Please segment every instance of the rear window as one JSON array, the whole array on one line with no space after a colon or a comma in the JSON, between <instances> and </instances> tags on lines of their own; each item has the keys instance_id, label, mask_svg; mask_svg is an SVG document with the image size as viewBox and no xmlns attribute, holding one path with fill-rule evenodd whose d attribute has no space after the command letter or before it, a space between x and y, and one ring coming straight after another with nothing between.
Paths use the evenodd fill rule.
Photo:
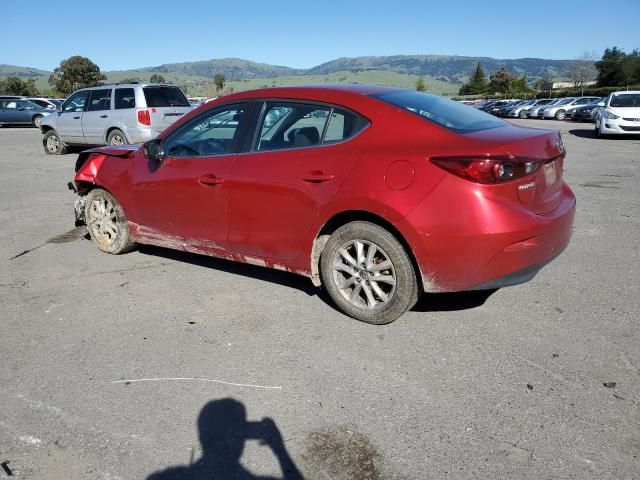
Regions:
<instances>
[{"instance_id":1,"label":"rear window","mask_svg":"<svg viewBox=\"0 0 640 480\"><path fill-rule=\"evenodd\" d=\"M396 91L374 94L370 96L387 103L398 106L439 125L460 133L465 133L505 126L507 123L479 110L439 96L411 91Z\"/></svg>"},{"instance_id":2,"label":"rear window","mask_svg":"<svg viewBox=\"0 0 640 480\"><path fill-rule=\"evenodd\" d=\"M611 97L610 106L613 107L623 108L636 107L636 108L640 107L640 94L619 94Z\"/></svg>"},{"instance_id":3,"label":"rear window","mask_svg":"<svg viewBox=\"0 0 640 480\"><path fill-rule=\"evenodd\" d=\"M147 107L189 107L191 106L187 98L179 88L166 86L150 86L143 88L145 99L146 99Z\"/></svg>"}]
</instances>

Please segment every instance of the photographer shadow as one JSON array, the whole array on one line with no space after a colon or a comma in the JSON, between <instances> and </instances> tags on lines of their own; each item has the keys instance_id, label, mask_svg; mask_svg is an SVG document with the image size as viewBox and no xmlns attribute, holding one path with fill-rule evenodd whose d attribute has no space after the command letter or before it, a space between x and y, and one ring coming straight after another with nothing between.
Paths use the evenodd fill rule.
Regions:
<instances>
[{"instance_id":1,"label":"photographer shadow","mask_svg":"<svg viewBox=\"0 0 640 480\"><path fill-rule=\"evenodd\" d=\"M282 473L282 479L291 480L302 480L303 477L285 448L279 429L271 418L264 418L258 422L247 421L245 407L240 401L228 398L208 402L200 412L198 419L198 429L203 455L195 462L189 465L171 467L151 474L146 480L230 480L234 479L245 480L276 480L276 477L258 476L245 469L240 461L246 440L259 440L261 444L269 447L279 463Z\"/></svg>"}]
</instances>

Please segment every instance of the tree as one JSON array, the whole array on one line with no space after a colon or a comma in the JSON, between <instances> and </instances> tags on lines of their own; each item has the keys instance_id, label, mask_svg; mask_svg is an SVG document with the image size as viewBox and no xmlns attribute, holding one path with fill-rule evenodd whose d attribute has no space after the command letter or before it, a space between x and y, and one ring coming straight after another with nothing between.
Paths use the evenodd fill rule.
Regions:
<instances>
[{"instance_id":1,"label":"tree","mask_svg":"<svg viewBox=\"0 0 640 480\"><path fill-rule=\"evenodd\" d=\"M18 77L13 76L11 77L7 77L5 81L0 81L0 93L8 95L32 96L38 96L39 92L33 79L29 79L25 81Z\"/></svg>"},{"instance_id":2,"label":"tree","mask_svg":"<svg viewBox=\"0 0 640 480\"><path fill-rule=\"evenodd\" d=\"M416 91L421 92L425 92L426 90L425 82L424 81L424 77L420 76L416 82Z\"/></svg>"},{"instance_id":3,"label":"tree","mask_svg":"<svg viewBox=\"0 0 640 480\"><path fill-rule=\"evenodd\" d=\"M625 81L624 85L640 83L640 49L636 49L631 53L626 55L623 59L621 64L621 68L624 81Z\"/></svg>"},{"instance_id":4,"label":"tree","mask_svg":"<svg viewBox=\"0 0 640 480\"><path fill-rule=\"evenodd\" d=\"M120 83L139 83L140 81L141 80L137 77L129 77L120 81Z\"/></svg>"},{"instance_id":5,"label":"tree","mask_svg":"<svg viewBox=\"0 0 640 480\"><path fill-rule=\"evenodd\" d=\"M216 87L216 91L218 91L218 92L223 90L225 85L225 79L224 75L220 74L215 74L213 80Z\"/></svg>"},{"instance_id":6,"label":"tree","mask_svg":"<svg viewBox=\"0 0 640 480\"><path fill-rule=\"evenodd\" d=\"M601 60L595 63L595 65L598 70L598 76L597 80L598 86L621 86L625 85L626 81L622 66L626 54L620 49L614 46L615 47L605 49Z\"/></svg>"},{"instance_id":7,"label":"tree","mask_svg":"<svg viewBox=\"0 0 640 480\"><path fill-rule=\"evenodd\" d=\"M565 73L570 80L574 87L584 89L585 83L596 79L598 74L595 64L595 54L588 52L584 52L584 53L572 61L568 66Z\"/></svg>"},{"instance_id":8,"label":"tree","mask_svg":"<svg viewBox=\"0 0 640 480\"><path fill-rule=\"evenodd\" d=\"M106 76L101 73L100 68L89 59L81 56L72 56L60 63L60 66L55 69L53 74L49 78L49 84L63 95L68 95L74 91L81 88L96 86L102 80L106 79Z\"/></svg>"},{"instance_id":9,"label":"tree","mask_svg":"<svg viewBox=\"0 0 640 480\"><path fill-rule=\"evenodd\" d=\"M150 80L151 83L165 83L166 81L164 77L160 74L155 73L151 75Z\"/></svg>"},{"instance_id":10,"label":"tree","mask_svg":"<svg viewBox=\"0 0 640 480\"><path fill-rule=\"evenodd\" d=\"M485 74L480 63L478 62L474 73L467 83L463 84L459 92L460 95L476 95L486 93L487 89L487 82Z\"/></svg>"},{"instance_id":11,"label":"tree","mask_svg":"<svg viewBox=\"0 0 640 480\"><path fill-rule=\"evenodd\" d=\"M489 93L506 93L509 91L513 81L518 79L514 75L507 70L504 65L490 75L490 80L488 88Z\"/></svg>"}]
</instances>

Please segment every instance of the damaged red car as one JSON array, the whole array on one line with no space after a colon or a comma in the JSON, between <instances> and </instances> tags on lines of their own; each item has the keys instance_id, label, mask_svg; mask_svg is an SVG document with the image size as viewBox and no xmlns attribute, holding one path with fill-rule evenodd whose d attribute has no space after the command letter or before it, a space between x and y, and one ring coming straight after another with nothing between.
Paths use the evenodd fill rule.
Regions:
<instances>
[{"instance_id":1,"label":"damaged red car","mask_svg":"<svg viewBox=\"0 0 640 480\"><path fill-rule=\"evenodd\" d=\"M80 153L72 186L77 191L76 220L85 223L99 250L113 254L129 251L137 244L150 244L288 271L309 277L316 286L322 284L341 312L374 325L392 322L413 306L422 292L445 292L499 288L528 281L569 244L577 201L562 178L565 149L559 132L518 127L473 108L437 96L405 90L362 86L322 86L261 89L228 95L195 109L147 144L100 148Z\"/></svg>"}]
</instances>

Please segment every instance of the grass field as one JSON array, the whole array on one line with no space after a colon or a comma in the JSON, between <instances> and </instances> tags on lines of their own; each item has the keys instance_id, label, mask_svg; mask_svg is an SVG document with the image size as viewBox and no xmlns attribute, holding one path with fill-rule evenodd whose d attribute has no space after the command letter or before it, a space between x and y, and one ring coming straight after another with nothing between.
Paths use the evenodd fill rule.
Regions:
<instances>
[{"instance_id":1,"label":"grass field","mask_svg":"<svg viewBox=\"0 0 640 480\"><path fill-rule=\"evenodd\" d=\"M414 88L419 76L380 70L370 70L359 72L339 72L323 75L312 75L286 76L271 78L257 78L241 81L227 81L226 89L233 88L234 92L265 87L333 83L353 83L410 88ZM195 75L181 74L163 74L166 81L186 88L188 95L197 96L214 96L215 92L211 79ZM118 71L104 72L109 83L121 82L126 79L136 78L140 81L149 81L152 72L141 70L136 71ZM424 77L427 92L438 94L457 94L459 85L442 81L429 77ZM36 81L36 85L41 92L50 89L48 82L48 75L32 76Z\"/></svg>"}]
</instances>

